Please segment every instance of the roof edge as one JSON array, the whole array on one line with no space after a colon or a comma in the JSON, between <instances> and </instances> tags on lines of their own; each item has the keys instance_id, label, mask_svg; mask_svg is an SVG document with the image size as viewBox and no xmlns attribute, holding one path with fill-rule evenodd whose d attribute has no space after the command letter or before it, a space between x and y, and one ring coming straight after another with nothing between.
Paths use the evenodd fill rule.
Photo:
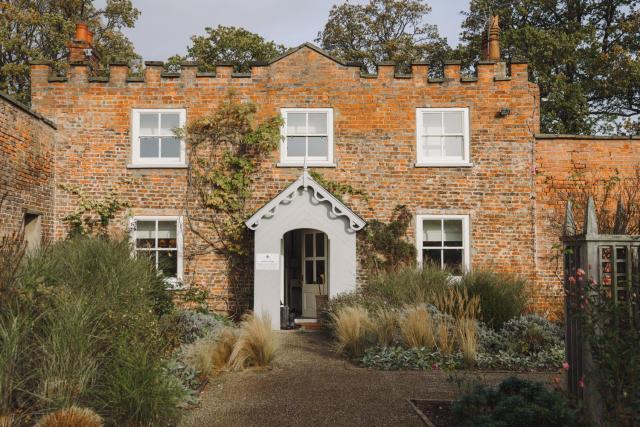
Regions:
<instances>
[{"instance_id":1,"label":"roof edge","mask_svg":"<svg viewBox=\"0 0 640 427\"><path fill-rule=\"evenodd\" d=\"M560 139L583 140L640 140L640 135L590 135L568 134L546 134L540 133L535 135L535 139Z\"/></svg>"},{"instance_id":2,"label":"roof edge","mask_svg":"<svg viewBox=\"0 0 640 427\"><path fill-rule=\"evenodd\" d=\"M325 57L335 62L340 65L344 66L353 67L359 67L356 64L343 61L328 52L313 44L309 42L306 42L298 46L290 49L285 52L279 56L267 62L267 65L271 65L283 59L300 50L304 48L308 48Z\"/></svg>"},{"instance_id":3,"label":"roof edge","mask_svg":"<svg viewBox=\"0 0 640 427\"><path fill-rule=\"evenodd\" d=\"M55 130L57 130L57 126L54 122L50 120L38 113L34 111L26 105L18 101L4 92L0 92L0 98L18 109L39 120Z\"/></svg>"}]
</instances>

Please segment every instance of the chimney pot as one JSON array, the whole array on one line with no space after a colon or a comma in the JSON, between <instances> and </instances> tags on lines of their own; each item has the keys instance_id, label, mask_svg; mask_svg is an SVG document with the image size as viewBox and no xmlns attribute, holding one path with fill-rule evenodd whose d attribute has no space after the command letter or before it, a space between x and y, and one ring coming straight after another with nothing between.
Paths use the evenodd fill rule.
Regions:
<instances>
[{"instance_id":1,"label":"chimney pot","mask_svg":"<svg viewBox=\"0 0 640 427\"><path fill-rule=\"evenodd\" d=\"M495 15L491 18L488 30L488 60L495 61L500 61L500 37L499 16Z\"/></svg>"},{"instance_id":2,"label":"chimney pot","mask_svg":"<svg viewBox=\"0 0 640 427\"><path fill-rule=\"evenodd\" d=\"M77 23L76 26L75 39L80 41L84 41L90 43L90 39L88 27L87 24L83 23Z\"/></svg>"}]
</instances>

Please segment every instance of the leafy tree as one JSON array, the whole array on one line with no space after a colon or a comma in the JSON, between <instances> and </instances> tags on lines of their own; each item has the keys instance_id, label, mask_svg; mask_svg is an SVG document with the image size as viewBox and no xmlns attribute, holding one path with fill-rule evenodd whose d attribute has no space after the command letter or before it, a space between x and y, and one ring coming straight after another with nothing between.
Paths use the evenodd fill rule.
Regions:
<instances>
[{"instance_id":1,"label":"leafy tree","mask_svg":"<svg viewBox=\"0 0 640 427\"><path fill-rule=\"evenodd\" d=\"M243 28L220 26L216 28L204 28L207 34L203 36L191 36L192 44L188 49L188 58L198 63L203 71L215 71L215 64L223 62L237 64L237 71L249 71L251 62L268 61L282 54L287 49L282 45L266 40L261 36ZM173 67L185 58L175 55L169 59L169 66Z\"/></svg>"},{"instance_id":2,"label":"leafy tree","mask_svg":"<svg viewBox=\"0 0 640 427\"><path fill-rule=\"evenodd\" d=\"M97 8L92 0L7 0L0 3L0 90L12 94L25 103L29 103L29 62L36 60L50 60L58 71L63 70L68 48L68 41L73 37L76 23L81 21L86 22L94 33L94 44L101 53L103 65L115 60L130 60L137 57L132 44L121 32L121 28L132 28L140 12L132 6L132 0L107 0L104 8Z\"/></svg>"},{"instance_id":3,"label":"leafy tree","mask_svg":"<svg viewBox=\"0 0 640 427\"><path fill-rule=\"evenodd\" d=\"M461 55L469 61L475 61L479 57L482 32L489 15L496 14L500 16L502 54L504 58L524 57L530 61L530 78L540 85L542 102L542 129L550 133L636 132L640 129L640 59L637 54L640 44L640 1L633 0L472 0L463 25Z\"/></svg>"},{"instance_id":4,"label":"leafy tree","mask_svg":"<svg viewBox=\"0 0 640 427\"><path fill-rule=\"evenodd\" d=\"M375 63L386 61L394 61L402 67L407 67L411 62L424 60L441 62L450 49L445 38L440 36L435 25L425 24L424 19L431 11L431 7L423 0L371 0L366 5L359 5L348 3L333 6L330 12L328 21L316 40L326 50L347 61L362 62L368 69L372 69Z\"/></svg>"}]
</instances>

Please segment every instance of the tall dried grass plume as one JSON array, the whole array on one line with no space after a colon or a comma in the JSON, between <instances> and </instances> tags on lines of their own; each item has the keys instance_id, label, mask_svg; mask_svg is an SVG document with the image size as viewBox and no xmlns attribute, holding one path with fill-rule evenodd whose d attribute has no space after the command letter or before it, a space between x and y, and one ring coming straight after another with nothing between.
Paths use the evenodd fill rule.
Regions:
<instances>
[{"instance_id":1,"label":"tall dried grass plume","mask_svg":"<svg viewBox=\"0 0 640 427\"><path fill-rule=\"evenodd\" d=\"M401 335L405 344L409 347L418 348L425 347L431 349L435 347L435 337L434 332L435 328L433 316L423 304L418 306L412 306L405 308L404 313L399 322Z\"/></svg>"},{"instance_id":2,"label":"tall dried grass plume","mask_svg":"<svg viewBox=\"0 0 640 427\"><path fill-rule=\"evenodd\" d=\"M253 314L246 316L241 325L238 339L229 358L229 367L234 370L240 370L249 367L266 367L270 365L275 358L277 350L277 338L271 326L271 319L269 315L265 313L260 316Z\"/></svg>"},{"instance_id":3,"label":"tall dried grass plume","mask_svg":"<svg viewBox=\"0 0 640 427\"><path fill-rule=\"evenodd\" d=\"M370 334L371 320L368 312L363 306L345 306L339 308L332 316L335 337L337 341L338 350L345 353L349 357L356 358L362 356L367 346L368 335Z\"/></svg>"},{"instance_id":4,"label":"tall dried grass plume","mask_svg":"<svg viewBox=\"0 0 640 427\"><path fill-rule=\"evenodd\" d=\"M100 427L104 426L102 418L91 409L81 408L72 405L71 407L58 410L44 416L36 423L34 427Z\"/></svg>"}]
</instances>

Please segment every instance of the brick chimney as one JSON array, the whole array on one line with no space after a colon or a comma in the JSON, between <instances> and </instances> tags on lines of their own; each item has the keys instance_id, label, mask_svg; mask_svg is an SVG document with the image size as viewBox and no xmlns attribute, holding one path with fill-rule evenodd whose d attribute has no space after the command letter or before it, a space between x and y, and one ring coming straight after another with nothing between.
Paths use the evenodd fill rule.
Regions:
<instances>
[{"instance_id":1,"label":"brick chimney","mask_svg":"<svg viewBox=\"0 0 640 427\"><path fill-rule=\"evenodd\" d=\"M90 73L94 74L98 71L100 63L100 55L94 47L93 44L93 34L85 23L77 23L76 26L75 37L68 43L69 50L68 59L70 64L77 64L84 63L88 65L90 69Z\"/></svg>"}]
</instances>

